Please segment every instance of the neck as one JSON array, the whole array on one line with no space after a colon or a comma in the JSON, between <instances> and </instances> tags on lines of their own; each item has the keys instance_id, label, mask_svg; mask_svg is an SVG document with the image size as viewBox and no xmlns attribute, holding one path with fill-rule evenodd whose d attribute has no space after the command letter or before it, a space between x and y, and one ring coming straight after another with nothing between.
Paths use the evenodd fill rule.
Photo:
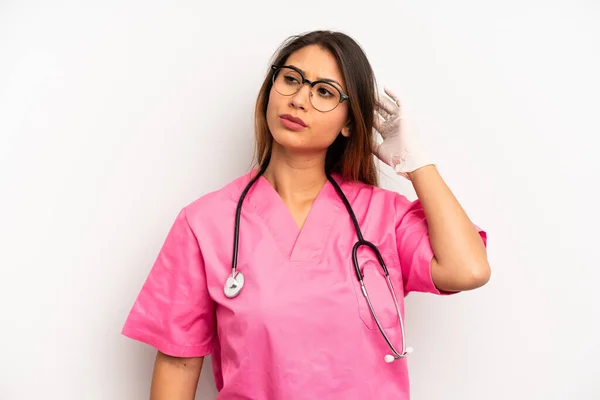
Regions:
<instances>
[{"instance_id":1,"label":"neck","mask_svg":"<svg viewBox=\"0 0 600 400\"><path fill-rule=\"evenodd\" d=\"M301 154L293 153L283 148L274 141L270 162L264 174L264 176L271 184L280 195L284 201L294 203L311 202L315 199L327 180L325 172L325 153L321 153Z\"/></svg>"}]
</instances>

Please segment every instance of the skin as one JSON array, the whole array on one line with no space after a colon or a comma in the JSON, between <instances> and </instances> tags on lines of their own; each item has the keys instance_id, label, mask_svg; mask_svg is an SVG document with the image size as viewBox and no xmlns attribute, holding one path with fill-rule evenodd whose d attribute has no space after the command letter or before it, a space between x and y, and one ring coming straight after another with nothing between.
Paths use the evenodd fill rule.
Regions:
<instances>
[{"instance_id":1,"label":"skin","mask_svg":"<svg viewBox=\"0 0 600 400\"><path fill-rule=\"evenodd\" d=\"M348 121L349 111L347 102L340 103L333 111L321 112L313 108L310 102L310 87L307 83L293 96L283 96L272 88L267 109L267 123L274 139L271 160L264 176L273 186L288 207L299 228L301 229L315 198L327 180L324 170L326 151L340 133L346 137L350 135ZM340 83L339 88L345 93L345 83L336 60L330 53L315 45L310 45L291 54L285 64L298 67L304 72L307 79L316 81L319 77L332 79ZM309 126L300 132L295 132L286 128L281 122L279 117L283 114L290 114L303 120Z\"/></svg>"},{"instance_id":2,"label":"skin","mask_svg":"<svg viewBox=\"0 0 600 400\"><path fill-rule=\"evenodd\" d=\"M292 96L284 96L272 89L269 95L269 101L266 114L268 125L274 139L271 160L264 176L278 192L289 209L299 228L301 228L316 197L326 182L324 168L326 151L340 132L347 137L350 133L348 122L348 103L344 102L328 113L319 112L312 107L309 99L310 85L304 85L298 93ZM174 357L158 352L155 362L151 388L151 400L193 400L196 390L204 358L182 358ZM285 64L295 66L304 71L307 79L315 81L319 77L330 78L340 83L339 88L345 93L345 84L335 58L329 53L316 46L308 46L293 53ZM279 117L283 114L290 114L303 120L307 126L302 132L295 132L288 129L282 124Z\"/></svg>"},{"instance_id":3,"label":"skin","mask_svg":"<svg viewBox=\"0 0 600 400\"><path fill-rule=\"evenodd\" d=\"M187 358L173 357L157 351L154 367L151 388L150 400L194 400L196 391L204 357Z\"/></svg>"},{"instance_id":4,"label":"skin","mask_svg":"<svg viewBox=\"0 0 600 400\"><path fill-rule=\"evenodd\" d=\"M476 289L486 284L490 280L491 271L484 244L478 232L434 165L427 165L408 174L424 210L428 224L428 230L434 254L431 264L431 271L432 279L437 288L444 291L464 291Z\"/></svg>"},{"instance_id":5,"label":"skin","mask_svg":"<svg viewBox=\"0 0 600 400\"><path fill-rule=\"evenodd\" d=\"M310 85L304 85L298 93L292 96L284 96L271 89L267 111L267 122L274 139L271 159L264 176L281 196L300 229L301 229L315 199L327 180L324 170L326 151L340 132L345 136L351 135L348 124L348 105L346 101L332 111L323 113L314 109L309 101ZM407 174L425 210L434 257L431 263L432 278L438 289L446 291L463 291L475 289L487 283L491 272L483 242L461 206L434 166L428 165ZM182 358L172 357L159 352L155 362L151 393L151 400L193 400L204 358ZM335 58L328 52L313 44L297 51L288 58L287 63L304 70L307 79L312 80L322 77L337 80L345 93L345 84ZM309 126L300 132L295 132L286 128L278 117L283 114L290 114L303 120Z\"/></svg>"}]
</instances>

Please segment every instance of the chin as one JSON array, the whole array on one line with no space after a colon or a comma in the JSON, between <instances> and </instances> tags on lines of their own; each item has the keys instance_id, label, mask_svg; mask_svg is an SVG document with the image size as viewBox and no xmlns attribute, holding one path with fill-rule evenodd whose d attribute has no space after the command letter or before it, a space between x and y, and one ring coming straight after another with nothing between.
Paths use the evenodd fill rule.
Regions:
<instances>
[{"instance_id":1,"label":"chin","mask_svg":"<svg viewBox=\"0 0 600 400\"><path fill-rule=\"evenodd\" d=\"M276 133L272 133L274 142L275 142L282 147L293 150L306 150L313 146L306 142L306 138L299 137L299 133L295 132L278 132Z\"/></svg>"},{"instance_id":2,"label":"chin","mask_svg":"<svg viewBox=\"0 0 600 400\"><path fill-rule=\"evenodd\" d=\"M277 129L272 131L273 140L280 146L288 150L303 152L318 152L326 150L326 147L322 148L311 141L308 135L308 132L295 132L282 129Z\"/></svg>"}]
</instances>

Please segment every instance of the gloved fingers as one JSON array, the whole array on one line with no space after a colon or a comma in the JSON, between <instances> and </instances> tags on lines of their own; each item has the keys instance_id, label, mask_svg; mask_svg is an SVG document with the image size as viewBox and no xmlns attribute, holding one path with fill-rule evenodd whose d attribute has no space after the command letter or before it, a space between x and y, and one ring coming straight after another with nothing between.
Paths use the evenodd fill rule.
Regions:
<instances>
[{"instance_id":1,"label":"gloved fingers","mask_svg":"<svg viewBox=\"0 0 600 400\"><path fill-rule=\"evenodd\" d=\"M376 111L375 113L374 111L373 127L379 132L381 132L383 122L384 123L386 119L386 117L382 115L381 114L381 113Z\"/></svg>"},{"instance_id":2,"label":"gloved fingers","mask_svg":"<svg viewBox=\"0 0 600 400\"><path fill-rule=\"evenodd\" d=\"M381 94L378 94L377 99L377 105L380 110L383 110L389 114L387 115L400 115L400 110L399 101L397 97L394 93L389 91L388 89L384 89L385 93L391 97L389 98ZM392 98L393 101L389 99Z\"/></svg>"},{"instance_id":3,"label":"gloved fingers","mask_svg":"<svg viewBox=\"0 0 600 400\"><path fill-rule=\"evenodd\" d=\"M375 114L376 118L380 118L384 120L388 119L390 117L390 113L389 113L381 107L377 106L375 110Z\"/></svg>"},{"instance_id":4,"label":"gloved fingers","mask_svg":"<svg viewBox=\"0 0 600 400\"><path fill-rule=\"evenodd\" d=\"M377 111L381 113L383 116L384 112L386 114L385 116L393 115L394 114L398 111L398 107L388 98L382 95L379 95L377 99L376 107Z\"/></svg>"},{"instance_id":5,"label":"gloved fingers","mask_svg":"<svg viewBox=\"0 0 600 400\"><path fill-rule=\"evenodd\" d=\"M390 89L384 87L384 92L393 100L397 107L401 108L401 103L397 95Z\"/></svg>"}]
</instances>

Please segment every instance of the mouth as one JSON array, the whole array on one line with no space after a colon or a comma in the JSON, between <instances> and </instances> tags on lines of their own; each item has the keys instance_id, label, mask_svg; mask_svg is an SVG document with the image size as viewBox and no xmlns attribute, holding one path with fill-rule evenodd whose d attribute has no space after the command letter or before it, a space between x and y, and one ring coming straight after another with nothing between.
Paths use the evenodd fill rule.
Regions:
<instances>
[{"instance_id":1,"label":"mouth","mask_svg":"<svg viewBox=\"0 0 600 400\"><path fill-rule=\"evenodd\" d=\"M307 124L301 119L297 117L295 117L289 114L284 114L280 116L280 120L283 125L288 128L295 131L299 131L302 130L307 127Z\"/></svg>"}]
</instances>

